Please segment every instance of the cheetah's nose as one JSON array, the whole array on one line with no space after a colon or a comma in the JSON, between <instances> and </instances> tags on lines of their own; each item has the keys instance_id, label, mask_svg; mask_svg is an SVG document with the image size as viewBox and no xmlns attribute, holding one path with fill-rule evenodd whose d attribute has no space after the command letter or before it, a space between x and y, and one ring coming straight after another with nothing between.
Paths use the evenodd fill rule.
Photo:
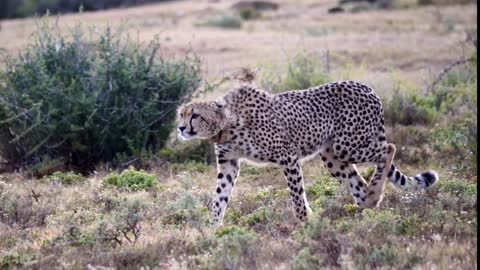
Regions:
<instances>
[{"instance_id":1,"label":"cheetah's nose","mask_svg":"<svg viewBox=\"0 0 480 270\"><path fill-rule=\"evenodd\" d=\"M178 128L180 132L183 132L186 128L186 126L179 126Z\"/></svg>"}]
</instances>

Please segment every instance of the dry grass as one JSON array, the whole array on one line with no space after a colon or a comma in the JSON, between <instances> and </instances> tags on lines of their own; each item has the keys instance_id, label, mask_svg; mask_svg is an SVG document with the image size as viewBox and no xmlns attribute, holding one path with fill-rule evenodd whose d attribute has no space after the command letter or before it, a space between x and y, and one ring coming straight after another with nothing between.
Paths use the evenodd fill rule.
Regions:
<instances>
[{"instance_id":1,"label":"dry grass","mask_svg":"<svg viewBox=\"0 0 480 270\"><path fill-rule=\"evenodd\" d=\"M222 228L216 230L207 226L209 197L214 184L211 180L216 175L213 166L207 166L205 173L185 172L159 179L159 184L176 181L167 188L158 190L129 192L102 185L100 177L90 177L87 182L64 186L58 183L27 179L20 174L3 175L0 184L0 199L17 200L13 211L4 204L0 209L3 215L19 222L2 223L0 234L0 265L7 268L18 266L41 268L84 268L88 265L129 269L143 267L176 269L180 267L207 269L286 269L303 265L310 270L312 260L326 267L391 267L395 268L414 267L458 267L464 269L474 269L476 265L476 211L476 184L441 170L442 181L426 193L413 190L405 193L390 189L380 210L358 212L346 188L327 175L318 161L312 161L305 165L306 191L315 213L313 219L304 226L295 220L282 176L278 169L244 166ZM139 219L136 237L132 230L116 235L112 228L124 228L134 217ZM40 215L44 215L44 222L22 222L23 217L36 221ZM403 166L408 173L413 168ZM314 252L311 259L307 252Z\"/></svg>"}]
</instances>

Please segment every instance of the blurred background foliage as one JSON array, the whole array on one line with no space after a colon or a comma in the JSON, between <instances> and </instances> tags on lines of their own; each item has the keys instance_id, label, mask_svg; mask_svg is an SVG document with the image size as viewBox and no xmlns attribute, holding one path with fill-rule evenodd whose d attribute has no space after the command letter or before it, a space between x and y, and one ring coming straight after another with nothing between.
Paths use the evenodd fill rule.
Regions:
<instances>
[{"instance_id":1,"label":"blurred background foliage","mask_svg":"<svg viewBox=\"0 0 480 270\"><path fill-rule=\"evenodd\" d=\"M54 14L61 13L67 13L76 12L80 10L91 11L107 9L117 7L125 7L156 2L165 2L169 0L2 0L0 3L0 19L11 18L17 18L26 17L34 15L43 15L48 11Z\"/></svg>"}]
</instances>

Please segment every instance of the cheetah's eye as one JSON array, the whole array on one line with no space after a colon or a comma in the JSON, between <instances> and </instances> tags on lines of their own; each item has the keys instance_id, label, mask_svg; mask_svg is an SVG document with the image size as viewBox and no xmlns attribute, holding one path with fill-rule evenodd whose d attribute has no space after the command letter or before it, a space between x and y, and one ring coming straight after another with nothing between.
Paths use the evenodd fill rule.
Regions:
<instances>
[{"instance_id":1,"label":"cheetah's eye","mask_svg":"<svg viewBox=\"0 0 480 270\"><path fill-rule=\"evenodd\" d=\"M191 117L193 119L195 119L199 117L199 115L194 113L193 113Z\"/></svg>"}]
</instances>

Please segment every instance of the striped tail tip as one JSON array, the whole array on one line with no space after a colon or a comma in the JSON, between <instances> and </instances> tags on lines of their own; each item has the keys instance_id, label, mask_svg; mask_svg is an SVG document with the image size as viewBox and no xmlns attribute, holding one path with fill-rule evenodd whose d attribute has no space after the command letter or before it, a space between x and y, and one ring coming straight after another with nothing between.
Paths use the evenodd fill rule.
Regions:
<instances>
[{"instance_id":1,"label":"striped tail tip","mask_svg":"<svg viewBox=\"0 0 480 270\"><path fill-rule=\"evenodd\" d=\"M434 183L438 181L439 177L437 172L433 171L428 171L417 175L414 177L415 179L422 188L427 188L434 184Z\"/></svg>"}]
</instances>

